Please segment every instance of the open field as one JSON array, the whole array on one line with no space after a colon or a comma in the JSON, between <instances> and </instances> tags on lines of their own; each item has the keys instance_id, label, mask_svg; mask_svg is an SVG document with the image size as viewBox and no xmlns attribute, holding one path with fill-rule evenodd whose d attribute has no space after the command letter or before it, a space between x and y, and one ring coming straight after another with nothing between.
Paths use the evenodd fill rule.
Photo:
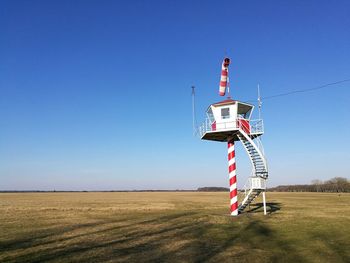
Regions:
<instances>
[{"instance_id":1,"label":"open field","mask_svg":"<svg viewBox=\"0 0 350 263\"><path fill-rule=\"evenodd\" d=\"M0 262L106 262L157 262L161 261L180 262L350 262L350 194L298 193L266 193L271 213L265 217L261 212L260 199L257 206L251 206L252 211L233 218L228 215L228 193L178 192L169 192L137 193L0 193Z\"/></svg>"}]
</instances>

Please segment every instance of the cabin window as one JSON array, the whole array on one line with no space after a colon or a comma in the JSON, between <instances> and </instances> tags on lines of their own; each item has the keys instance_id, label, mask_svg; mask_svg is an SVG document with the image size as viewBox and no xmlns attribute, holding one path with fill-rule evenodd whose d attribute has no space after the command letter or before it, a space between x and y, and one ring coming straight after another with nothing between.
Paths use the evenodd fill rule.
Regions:
<instances>
[{"instance_id":1,"label":"cabin window","mask_svg":"<svg viewBox=\"0 0 350 263\"><path fill-rule=\"evenodd\" d=\"M214 116L212 110L212 109L209 109L207 113L208 118L212 124L215 120Z\"/></svg>"},{"instance_id":2,"label":"cabin window","mask_svg":"<svg viewBox=\"0 0 350 263\"><path fill-rule=\"evenodd\" d=\"M221 112L222 119L226 119L230 118L230 109L228 108L223 108L222 107Z\"/></svg>"},{"instance_id":3,"label":"cabin window","mask_svg":"<svg viewBox=\"0 0 350 263\"><path fill-rule=\"evenodd\" d=\"M251 112L253 107L251 106L239 103L238 105L237 114L238 118L247 119L249 119L251 115Z\"/></svg>"},{"instance_id":4,"label":"cabin window","mask_svg":"<svg viewBox=\"0 0 350 263\"><path fill-rule=\"evenodd\" d=\"M239 114L241 113L238 114L238 118L244 119L248 119L250 117L251 111L250 109L248 112L243 113Z\"/></svg>"},{"instance_id":5,"label":"cabin window","mask_svg":"<svg viewBox=\"0 0 350 263\"><path fill-rule=\"evenodd\" d=\"M245 113L245 119L248 119L250 117L251 113L251 109L252 110L251 108L249 111Z\"/></svg>"}]
</instances>

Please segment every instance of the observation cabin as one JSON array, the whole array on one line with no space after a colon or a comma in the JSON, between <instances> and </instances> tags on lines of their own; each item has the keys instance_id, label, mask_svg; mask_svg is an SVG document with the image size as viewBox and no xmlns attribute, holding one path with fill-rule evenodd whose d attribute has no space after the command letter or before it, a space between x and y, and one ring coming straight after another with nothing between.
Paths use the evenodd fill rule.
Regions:
<instances>
[{"instance_id":1,"label":"observation cabin","mask_svg":"<svg viewBox=\"0 0 350 263\"><path fill-rule=\"evenodd\" d=\"M263 134L263 120L252 120L251 118L254 107L253 105L235 100L227 99L226 100L212 104L207 109L205 122L199 127L199 131L201 139L214 141L227 142L228 138L230 138L235 141L239 141L238 135L240 131L246 133L249 137L253 139Z\"/></svg>"}]
</instances>

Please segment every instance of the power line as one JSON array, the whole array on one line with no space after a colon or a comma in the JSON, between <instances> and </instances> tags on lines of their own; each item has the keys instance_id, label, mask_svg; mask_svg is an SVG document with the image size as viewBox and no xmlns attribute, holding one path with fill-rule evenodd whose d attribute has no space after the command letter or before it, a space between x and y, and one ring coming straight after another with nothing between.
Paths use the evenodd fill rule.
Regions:
<instances>
[{"instance_id":1,"label":"power line","mask_svg":"<svg viewBox=\"0 0 350 263\"><path fill-rule=\"evenodd\" d=\"M329 83L316 87L313 88L303 89L293 91L279 94L263 97L264 100L279 97L286 96L298 93L303 93L312 91L325 88L326 87L350 81L350 79L345 79L340 81Z\"/></svg>"},{"instance_id":2,"label":"power line","mask_svg":"<svg viewBox=\"0 0 350 263\"><path fill-rule=\"evenodd\" d=\"M278 94L274 95L272 95L260 98L263 100L266 100L278 97L286 96L298 93L303 93L312 91L321 89L334 85L342 83L349 82L350 81L350 77L349 79L346 79L330 83L329 83L319 86L311 88L296 90L288 92ZM246 102L252 102L256 100L254 100L250 100Z\"/></svg>"}]
</instances>

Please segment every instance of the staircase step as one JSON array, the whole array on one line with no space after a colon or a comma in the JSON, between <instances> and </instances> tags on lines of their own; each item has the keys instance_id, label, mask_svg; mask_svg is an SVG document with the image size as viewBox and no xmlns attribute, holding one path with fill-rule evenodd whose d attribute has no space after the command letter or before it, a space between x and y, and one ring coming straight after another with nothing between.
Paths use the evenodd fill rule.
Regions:
<instances>
[{"instance_id":1,"label":"staircase step","mask_svg":"<svg viewBox=\"0 0 350 263\"><path fill-rule=\"evenodd\" d=\"M268 173L265 161L259 152L256 145L249 140L242 134L238 134L238 137L244 146L248 154L250 159L253 163L254 172L255 176L262 178L267 179L268 175ZM239 211L243 211L247 205L251 203L259 194L260 192L256 191L252 191L254 192L251 192L251 196L246 197L246 203L242 204L239 208ZM253 139L255 138L250 137Z\"/></svg>"}]
</instances>

